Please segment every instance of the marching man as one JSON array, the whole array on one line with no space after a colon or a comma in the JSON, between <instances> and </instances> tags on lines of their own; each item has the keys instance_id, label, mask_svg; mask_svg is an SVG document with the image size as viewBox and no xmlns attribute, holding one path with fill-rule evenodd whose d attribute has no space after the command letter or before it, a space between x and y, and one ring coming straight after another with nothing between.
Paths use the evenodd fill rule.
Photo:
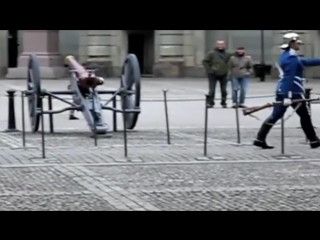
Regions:
<instances>
[{"instance_id":1,"label":"marching man","mask_svg":"<svg viewBox=\"0 0 320 240\"><path fill-rule=\"evenodd\" d=\"M299 103L292 103L292 100L304 99L304 94L303 79L302 79L304 67L316 66L320 66L320 58L314 59L306 59L298 57L297 52L300 48L302 42L299 35L293 32L288 32L283 37L283 43L280 48L284 50L279 59L278 64L280 75L280 79L277 86L276 93L276 101L280 101L284 104L274 106L271 116L265 120L259 131L256 139L253 144L254 145L263 149L271 149L275 147L269 146L266 141L267 136L272 127L276 124L277 121L283 117L289 105L290 106L297 110L296 111L300 118L301 126L306 136L310 143L310 148L316 148L320 147L320 141L315 132L312 122L309 108L306 102Z\"/></svg>"}]
</instances>

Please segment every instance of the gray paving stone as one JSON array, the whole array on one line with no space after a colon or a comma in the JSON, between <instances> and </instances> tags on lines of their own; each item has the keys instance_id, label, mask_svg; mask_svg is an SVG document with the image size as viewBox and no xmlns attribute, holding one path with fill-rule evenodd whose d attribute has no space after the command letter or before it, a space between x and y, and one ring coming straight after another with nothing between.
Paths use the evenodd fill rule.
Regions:
<instances>
[{"instance_id":1,"label":"gray paving stone","mask_svg":"<svg viewBox=\"0 0 320 240\"><path fill-rule=\"evenodd\" d=\"M113 139L99 139L97 148L93 146L93 140L89 138L86 134L77 132L73 133L60 133L46 136L46 148L47 158L53 159L52 163L58 162L65 163L96 163L155 162L170 162L192 161L203 158L203 134L202 129L182 129L173 131L172 146L165 143L166 139L161 132L156 130L133 132L129 134L128 148L129 152L129 159L124 159L123 137L121 133L116 133ZM269 139L270 144L274 144L277 148L274 150L262 150L255 148L250 144L256 133L256 130L246 129L242 139L243 145L239 145L235 144L236 134L235 130L229 129L215 129L209 131L208 138L208 159L220 161L249 160L258 160L279 159L281 152L280 129L274 129L271 133ZM30 149L26 150L5 148L0 157L0 164L34 163L39 161L41 164L41 153L40 149L41 145L41 140L38 135L30 134L29 140L33 146L38 146L38 149ZM300 142L305 140L303 134L300 129L293 128L287 130L285 154L293 157L289 159L319 159L318 149L313 150L307 145ZM19 138L19 133L11 135L11 139L15 137Z\"/></svg>"},{"instance_id":2,"label":"gray paving stone","mask_svg":"<svg viewBox=\"0 0 320 240\"><path fill-rule=\"evenodd\" d=\"M280 153L281 135L279 128L274 128L267 141L275 145L277 149L263 151L251 146L261 122L240 115L241 129L241 144L236 143L235 110L213 108L209 113L208 156L204 159L203 152L204 133L203 128L204 118L203 97L207 89L207 81L185 80L159 80L143 82L142 111L136 131L128 131L128 145L129 157L125 159L123 149L123 132L113 133L112 138L98 137L98 147L94 147L94 142L83 120L70 122L66 113L54 117L57 133L45 135L46 159L41 159L41 134L27 132L26 137L27 143L26 148L22 148L21 133L0 133L0 210L121 210L125 211L190 210L319 210L320 166L319 150L312 150L305 143L305 138L301 129L296 129L299 124L296 115L286 122L286 158L279 158ZM171 132L171 145L167 145L162 96L162 88L169 88L169 108ZM263 95L273 93L274 82L252 83L250 87L250 95ZM56 90L65 89L66 81L43 81L43 88ZM5 87L25 88L25 81L3 81L0 90ZM267 101L273 101L273 97L259 96L264 98L247 99L248 106L263 104ZM21 128L21 103L16 101L17 128ZM7 126L7 114L2 114L0 118L0 127L4 130ZM0 98L3 102L1 111L7 113L7 101L3 94ZM111 80L107 87L117 88L120 82ZM266 110L258 114L262 120L270 113ZM64 104L54 101L54 108L64 108ZM319 119L313 113L315 125L320 124ZM314 113L319 110L320 105L313 106ZM117 126L122 127L120 115ZM314 83L315 89L320 87L319 83ZM44 129L48 130L47 118ZM107 113L106 119L111 119Z\"/></svg>"},{"instance_id":3,"label":"gray paving stone","mask_svg":"<svg viewBox=\"0 0 320 240\"><path fill-rule=\"evenodd\" d=\"M0 195L0 211L117 211L114 207L107 202L93 194L80 194L76 195L68 193L70 194L58 195L52 195L48 194L44 195L43 194L35 195L3 196Z\"/></svg>"},{"instance_id":4,"label":"gray paving stone","mask_svg":"<svg viewBox=\"0 0 320 240\"><path fill-rule=\"evenodd\" d=\"M0 195L4 193L11 192L27 191L34 192L53 192L57 191L60 192L65 192L82 191L86 190L76 182L69 178L52 168L21 168L1 169L0 167Z\"/></svg>"},{"instance_id":5,"label":"gray paving stone","mask_svg":"<svg viewBox=\"0 0 320 240\"><path fill-rule=\"evenodd\" d=\"M289 190L285 192L273 190L251 191L244 191L230 192L222 194L216 191L187 191L171 193L171 192L144 193L138 194L163 211L305 211L320 211L320 189L312 190L298 189L296 190Z\"/></svg>"},{"instance_id":6,"label":"gray paving stone","mask_svg":"<svg viewBox=\"0 0 320 240\"><path fill-rule=\"evenodd\" d=\"M91 170L98 173L110 182L114 182L123 189L134 190L162 190L179 188L187 188L191 190L199 188L220 188L249 187L268 187L293 186L316 185L320 184L320 167L306 163L257 163L239 164L209 164L177 166L139 166L117 167L87 167Z\"/></svg>"}]
</instances>

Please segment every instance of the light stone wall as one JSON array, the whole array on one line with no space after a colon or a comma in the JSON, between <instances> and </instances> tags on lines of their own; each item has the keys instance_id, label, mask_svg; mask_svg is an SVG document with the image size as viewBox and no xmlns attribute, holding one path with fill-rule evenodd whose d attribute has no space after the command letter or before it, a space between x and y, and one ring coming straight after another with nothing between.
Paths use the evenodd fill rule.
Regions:
<instances>
[{"instance_id":1,"label":"light stone wall","mask_svg":"<svg viewBox=\"0 0 320 240\"><path fill-rule=\"evenodd\" d=\"M62 55L64 57L68 55L72 55L76 57L78 59L79 57L80 39L81 30L60 30L59 33L59 46L60 52Z\"/></svg>"},{"instance_id":2,"label":"light stone wall","mask_svg":"<svg viewBox=\"0 0 320 240\"><path fill-rule=\"evenodd\" d=\"M8 31L6 30L0 30L0 76L1 78L5 77L8 72Z\"/></svg>"},{"instance_id":3,"label":"light stone wall","mask_svg":"<svg viewBox=\"0 0 320 240\"><path fill-rule=\"evenodd\" d=\"M259 55L257 40L253 40L252 34L247 35L235 30L154 30L154 47L149 54L154 56L151 64L153 65L153 75L156 77L204 77L205 73L201 63L207 52L209 47L212 48L214 43L214 38L227 37L227 42L231 45L235 45L239 44L245 40L246 36L252 40L251 49ZM121 68L128 51L128 30L60 30L60 50L63 55L71 54L76 56L81 63L85 63L90 67L98 69L98 74L107 77L119 76L121 72ZM320 30L293 30L299 33L305 44L302 48L300 53L307 57L320 57ZM282 41L282 37L286 30L269 30L273 33L268 35L268 40L271 35L271 46L268 45L265 50L268 55L268 63L274 64L281 53L279 46ZM0 30L0 75L5 75L7 68L7 30ZM309 68L306 72L307 77L311 77L320 78L320 68ZM273 70L273 76L277 78L277 72ZM258 39L258 34L253 38ZM24 47L20 46L21 50Z\"/></svg>"},{"instance_id":4,"label":"light stone wall","mask_svg":"<svg viewBox=\"0 0 320 240\"><path fill-rule=\"evenodd\" d=\"M153 75L165 77L176 77L183 76L184 67L195 67L194 35L193 30L154 30L154 60ZM79 54L80 58L86 61L90 65L94 67L99 68L110 76L118 76L120 73L121 67L127 54L128 38L127 30L86 30L81 36Z\"/></svg>"}]
</instances>

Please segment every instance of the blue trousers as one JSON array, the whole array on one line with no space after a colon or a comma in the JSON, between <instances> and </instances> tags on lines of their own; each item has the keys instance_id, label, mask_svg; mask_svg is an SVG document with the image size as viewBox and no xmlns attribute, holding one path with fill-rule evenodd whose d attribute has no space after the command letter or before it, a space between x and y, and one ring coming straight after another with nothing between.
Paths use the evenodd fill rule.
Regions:
<instances>
[{"instance_id":1,"label":"blue trousers","mask_svg":"<svg viewBox=\"0 0 320 240\"><path fill-rule=\"evenodd\" d=\"M232 84L232 96L233 104L237 104L238 103L241 105L243 105L245 101L246 94L248 86L249 79L246 77L242 77L244 78L232 78L231 82ZM236 91L239 90L240 90L240 97L238 102Z\"/></svg>"},{"instance_id":2,"label":"blue trousers","mask_svg":"<svg viewBox=\"0 0 320 240\"><path fill-rule=\"evenodd\" d=\"M304 103L300 103L292 104L292 108L296 109L299 104L301 104L299 108L296 111L296 112L300 118L300 121L301 127L309 141L315 141L317 137L312 123L311 117L310 110L306 102L302 102ZM277 105L273 108L272 114L266 119L261 128L258 134L257 139L262 141L266 141L265 140L270 130L284 115L288 107L289 106ZM304 95L302 94L293 94L292 99L293 100L304 99ZM277 95L276 97L276 101L283 101L284 99L285 98L281 95Z\"/></svg>"}]
</instances>

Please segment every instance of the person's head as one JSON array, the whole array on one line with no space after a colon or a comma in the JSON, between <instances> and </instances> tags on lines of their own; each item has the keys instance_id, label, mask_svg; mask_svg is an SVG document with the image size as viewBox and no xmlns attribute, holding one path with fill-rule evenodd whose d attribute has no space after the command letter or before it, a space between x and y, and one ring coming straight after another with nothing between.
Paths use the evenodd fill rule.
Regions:
<instances>
[{"instance_id":1,"label":"person's head","mask_svg":"<svg viewBox=\"0 0 320 240\"><path fill-rule=\"evenodd\" d=\"M238 56L242 56L245 55L245 48L243 47L238 47L236 51L236 53Z\"/></svg>"},{"instance_id":2,"label":"person's head","mask_svg":"<svg viewBox=\"0 0 320 240\"><path fill-rule=\"evenodd\" d=\"M216 43L216 48L220 51L221 51L225 50L226 46L224 41L222 40L218 40Z\"/></svg>"},{"instance_id":3,"label":"person's head","mask_svg":"<svg viewBox=\"0 0 320 240\"><path fill-rule=\"evenodd\" d=\"M282 50L289 49L293 49L297 51L300 50L300 45L304 44L303 43L301 40L299 35L298 34L291 31L285 34L284 33L283 40L283 44L280 46Z\"/></svg>"}]
</instances>

